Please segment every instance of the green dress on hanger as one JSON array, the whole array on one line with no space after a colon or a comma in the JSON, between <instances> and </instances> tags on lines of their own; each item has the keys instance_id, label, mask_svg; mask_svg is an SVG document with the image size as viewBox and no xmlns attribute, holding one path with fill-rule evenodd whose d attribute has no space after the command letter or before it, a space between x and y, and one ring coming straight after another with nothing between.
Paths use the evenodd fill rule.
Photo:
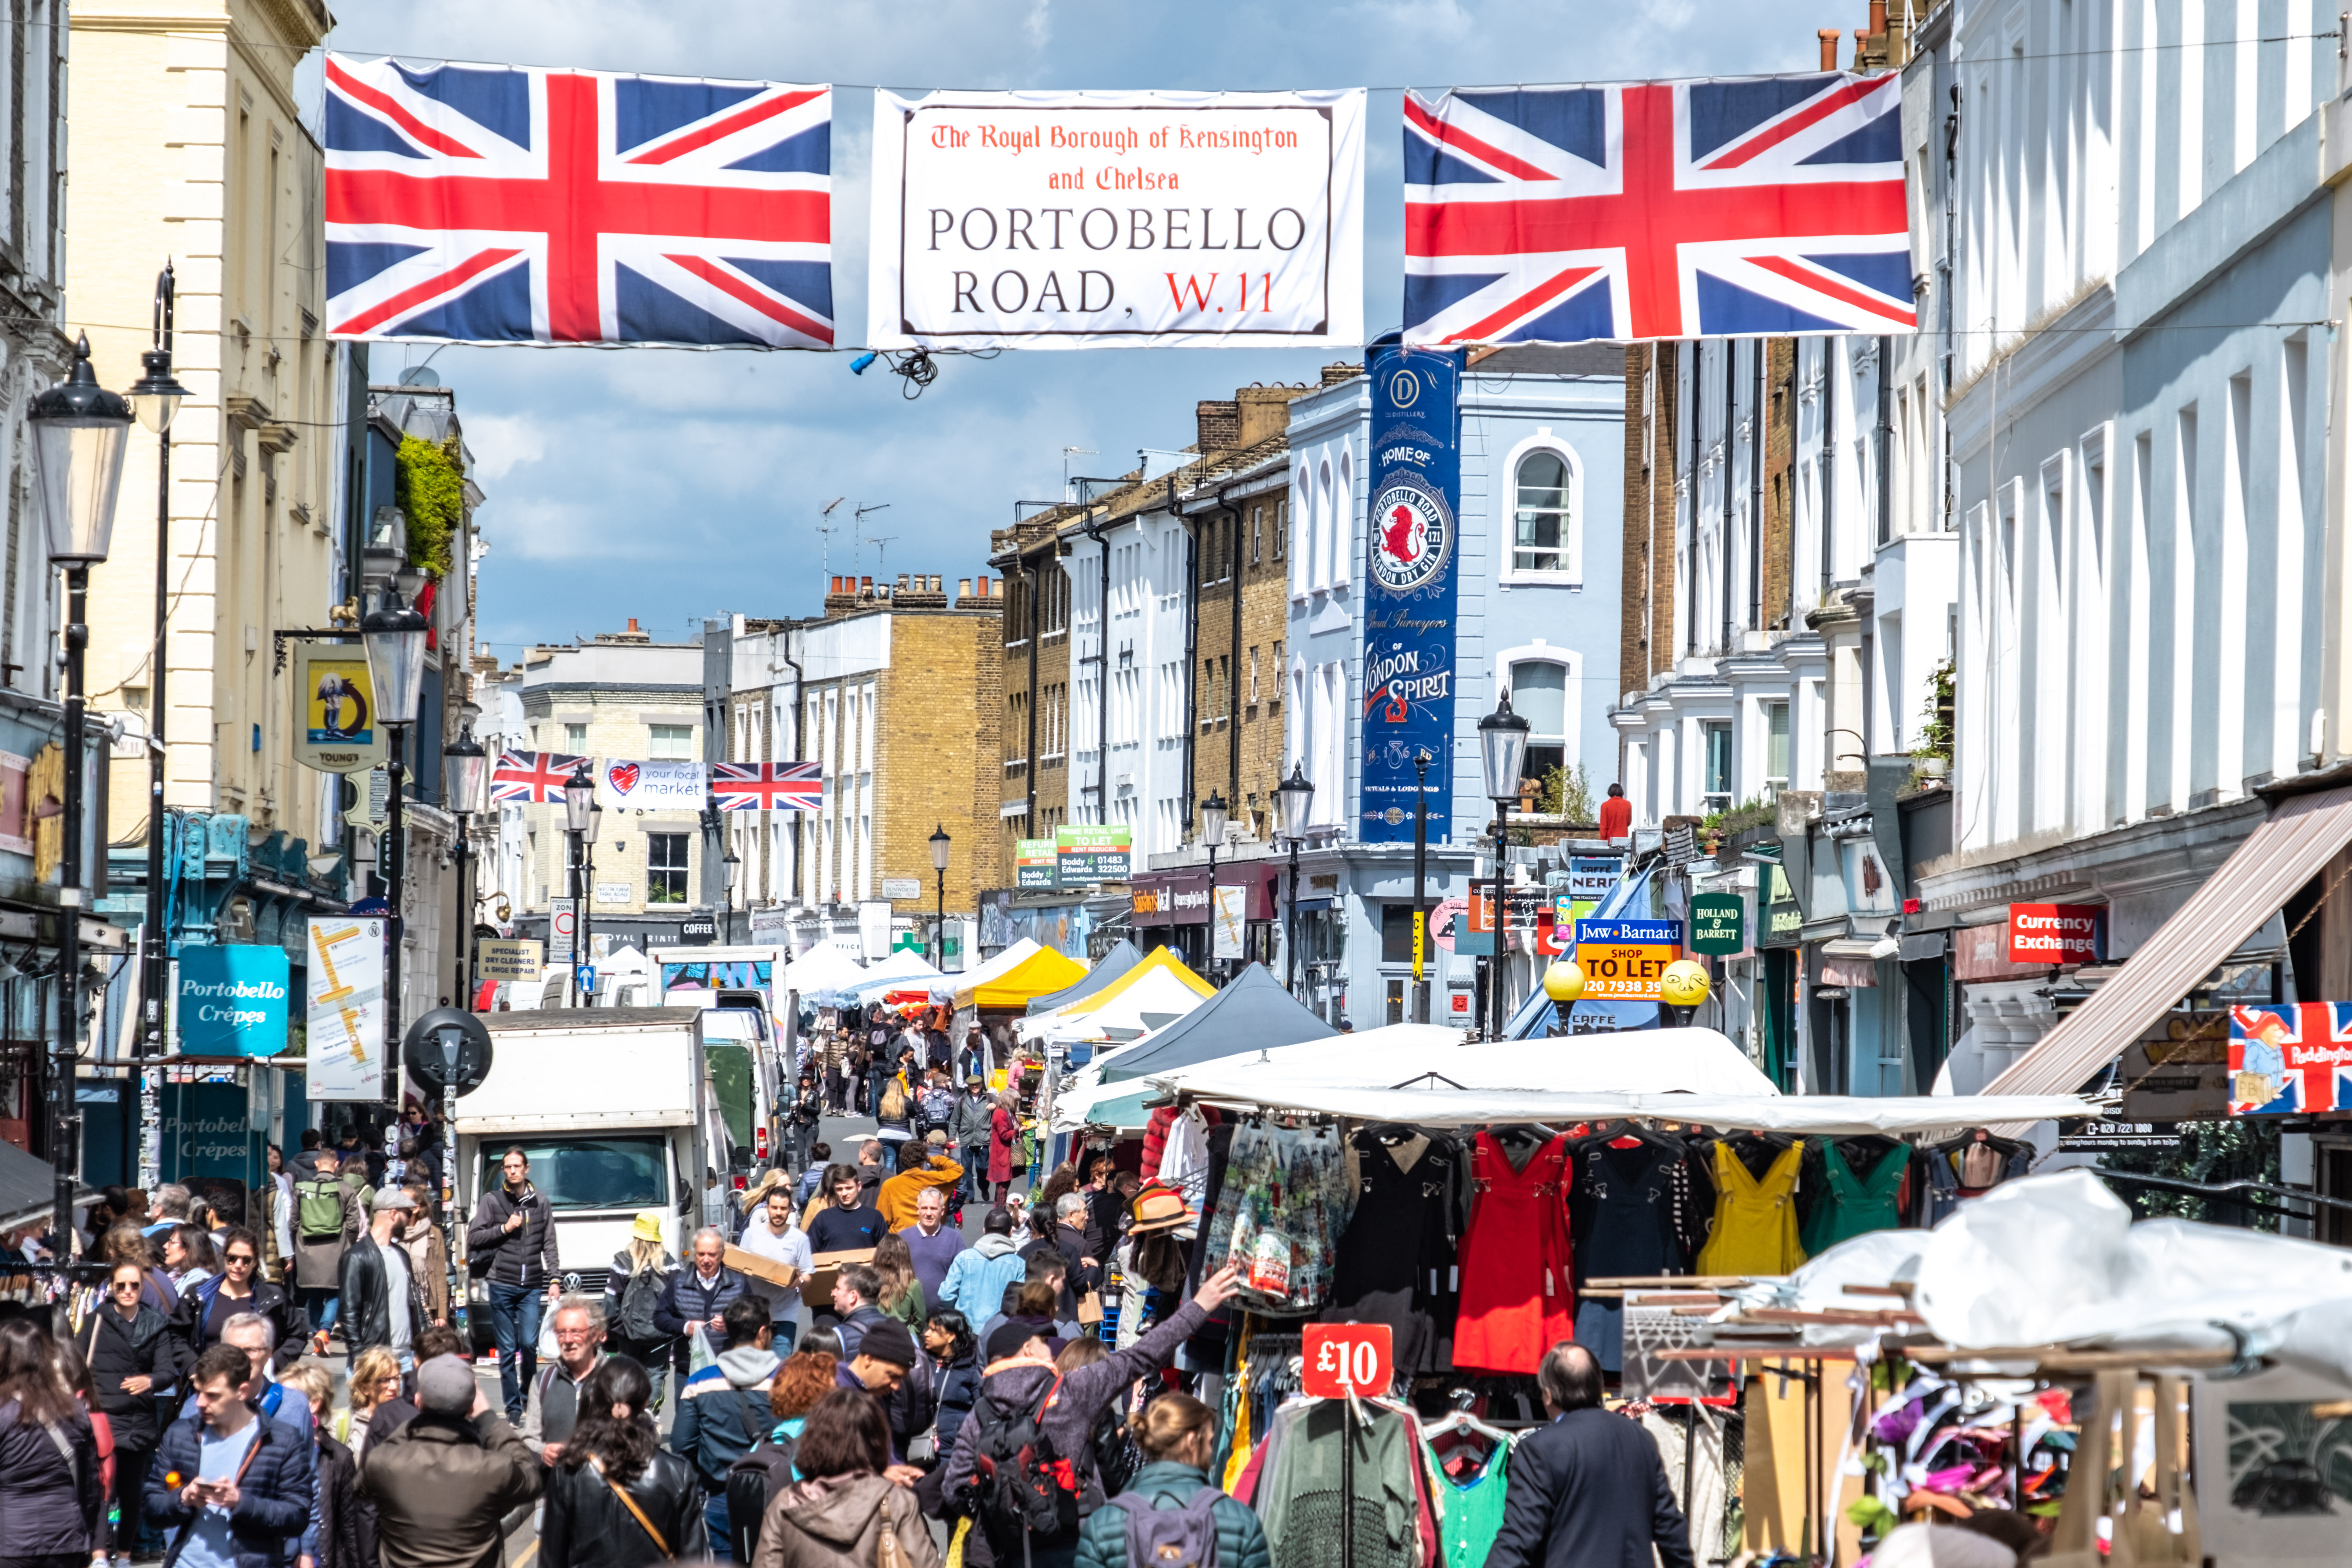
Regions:
<instances>
[{"instance_id":1,"label":"green dress on hanger","mask_svg":"<svg viewBox=\"0 0 2352 1568\"><path fill-rule=\"evenodd\" d=\"M1435 1485L1444 1568L1483 1568L1503 1519L1511 1441L1507 1438L1498 1443L1467 1483L1458 1482L1446 1472L1433 1449L1424 1441L1429 1472Z\"/></svg>"},{"instance_id":2,"label":"green dress on hanger","mask_svg":"<svg viewBox=\"0 0 2352 1568\"><path fill-rule=\"evenodd\" d=\"M1802 1242L1808 1256L1815 1256L1840 1242L1872 1232L1901 1226L1898 1195L1913 1152L1902 1143L1884 1153L1866 1177L1856 1177L1836 1142L1824 1141L1822 1148L1827 1189L1803 1226Z\"/></svg>"}]
</instances>

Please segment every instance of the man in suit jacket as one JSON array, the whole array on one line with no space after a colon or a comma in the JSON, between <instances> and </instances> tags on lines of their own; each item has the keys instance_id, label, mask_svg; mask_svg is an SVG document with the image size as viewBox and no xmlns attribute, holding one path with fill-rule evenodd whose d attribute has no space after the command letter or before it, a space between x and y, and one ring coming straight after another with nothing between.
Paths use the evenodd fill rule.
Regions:
<instances>
[{"instance_id":1,"label":"man in suit jacket","mask_svg":"<svg viewBox=\"0 0 2352 1568\"><path fill-rule=\"evenodd\" d=\"M1603 1410L1601 1370L1589 1349L1565 1340L1549 1350L1538 1378L1552 1424L1520 1438L1510 1458L1504 1515L1485 1568L1653 1568L1652 1547L1664 1568L1695 1568L1687 1524L1670 1488L1655 1442L1640 1425Z\"/></svg>"}]
</instances>

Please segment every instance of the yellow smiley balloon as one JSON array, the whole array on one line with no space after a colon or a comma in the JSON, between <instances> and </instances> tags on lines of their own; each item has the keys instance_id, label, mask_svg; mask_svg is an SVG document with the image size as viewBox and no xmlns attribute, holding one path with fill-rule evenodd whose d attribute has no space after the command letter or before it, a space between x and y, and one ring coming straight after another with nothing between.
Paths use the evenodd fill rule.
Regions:
<instances>
[{"instance_id":1,"label":"yellow smiley balloon","mask_svg":"<svg viewBox=\"0 0 2352 1568\"><path fill-rule=\"evenodd\" d=\"M1705 966L1695 961L1685 959L1668 964L1660 980L1660 994L1667 1005L1686 1007L1695 1006L1704 1002L1709 994L1711 987Z\"/></svg>"}]
</instances>

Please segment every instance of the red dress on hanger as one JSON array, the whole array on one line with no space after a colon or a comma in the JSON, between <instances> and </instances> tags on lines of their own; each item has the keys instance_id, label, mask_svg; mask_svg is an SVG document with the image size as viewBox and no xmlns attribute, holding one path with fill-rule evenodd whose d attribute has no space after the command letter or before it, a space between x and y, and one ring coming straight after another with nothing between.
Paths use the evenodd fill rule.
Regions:
<instances>
[{"instance_id":1,"label":"red dress on hanger","mask_svg":"<svg viewBox=\"0 0 2352 1568\"><path fill-rule=\"evenodd\" d=\"M1551 1344L1574 1337L1570 1242L1565 1196L1567 1140L1556 1136L1539 1149L1523 1169L1514 1167L1499 1141L1481 1131L1473 1148L1474 1206L1460 1254L1462 1279L1453 1358L1456 1367L1532 1374Z\"/></svg>"}]
</instances>

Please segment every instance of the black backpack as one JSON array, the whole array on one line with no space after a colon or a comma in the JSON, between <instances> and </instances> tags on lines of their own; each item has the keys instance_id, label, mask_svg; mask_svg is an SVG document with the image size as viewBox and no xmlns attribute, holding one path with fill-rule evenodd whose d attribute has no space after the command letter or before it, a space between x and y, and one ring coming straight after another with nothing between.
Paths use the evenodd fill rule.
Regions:
<instances>
[{"instance_id":1,"label":"black backpack","mask_svg":"<svg viewBox=\"0 0 2352 1568\"><path fill-rule=\"evenodd\" d=\"M1070 1458L1057 1455L1042 1419L1057 1399L1061 1380L1057 1375L1043 1398L1034 1403L1013 1403L983 1384L972 1415L974 1473L969 1508L987 1531L992 1546L1005 1553L1029 1537L1065 1537L1075 1533L1078 1522L1077 1481Z\"/></svg>"},{"instance_id":2,"label":"black backpack","mask_svg":"<svg viewBox=\"0 0 2352 1568\"><path fill-rule=\"evenodd\" d=\"M622 1337L640 1344L649 1343L665 1338L653 1315L663 1295L667 1282L658 1270L650 1265L633 1273L622 1290L617 1327Z\"/></svg>"},{"instance_id":3,"label":"black backpack","mask_svg":"<svg viewBox=\"0 0 2352 1568\"><path fill-rule=\"evenodd\" d=\"M730 1468L725 1490L733 1561L740 1565L753 1563L763 1519L770 1500L793 1482L796 1439L771 1430Z\"/></svg>"}]
</instances>

